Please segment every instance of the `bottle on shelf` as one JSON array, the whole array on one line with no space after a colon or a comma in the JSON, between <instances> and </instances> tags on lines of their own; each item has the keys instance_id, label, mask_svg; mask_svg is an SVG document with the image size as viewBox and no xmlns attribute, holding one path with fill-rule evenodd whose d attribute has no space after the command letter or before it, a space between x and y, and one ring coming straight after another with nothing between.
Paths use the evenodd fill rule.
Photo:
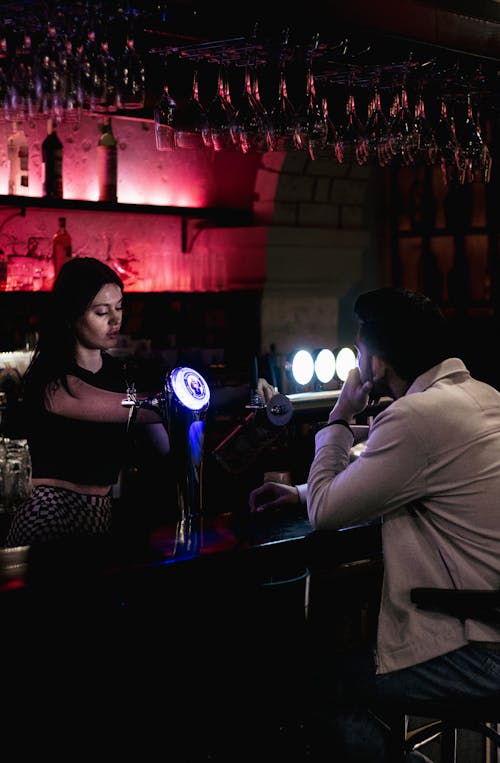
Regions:
<instances>
[{"instance_id":1,"label":"bottle on shelf","mask_svg":"<svg viewBox=\"0 0 500 763\"><path fill-rule=\"evenodd\" d=\"M52 118L47 119L47 135L42 144L43 180L43 196L53 198L63 198L63 145L57 134L55 124Z\"/></svg>"},{"instance_id":2,"label":"bottle on shelf","mask_svg":"<svg viewBox=\"0 0 500 763\"><path fill-rule=\"evenodd\" d=\"M66 218L60 216L59 221L59 228L53 236L52 239L52 250L54 265L55 276L57 276L63 264L72 257L72 239L66 228Z\"/></svg>"},{"instance_id":3,"label":"bottle on shelf","mask_svg":"<svg viewBox=\"0 0 500 763\"><path fill-rule=\"evenodd\" d=\"M117 141L112 131L111 118L106 116L101 127L102 132L97 145L98 201L106 201L117 202Z\"/></svg>"},{"instance_id":4,"label":"bottle on shelf","mask_svg":"<svg viewBox=\"0 0 500 763\"><path fill-rule=\"evenodd\" d=\"M0 248L0 291L6 291L7 287L8 267L8 260L6 254L2 248Z\"/></svg>"},{"instance_id":5,"label":"bottle on shelf","mask_svg":"<svg viewBox=\"0 0 500 763\"><path fill-rule=\"evenodd\" d=\"M29 179L29 143L23 128L22 122L16 121L14 127L13 132L8 136L7 143L7 154L9 163L8 192L9 195L25 195L28 193Z\"/></svg>"}]
</instances>

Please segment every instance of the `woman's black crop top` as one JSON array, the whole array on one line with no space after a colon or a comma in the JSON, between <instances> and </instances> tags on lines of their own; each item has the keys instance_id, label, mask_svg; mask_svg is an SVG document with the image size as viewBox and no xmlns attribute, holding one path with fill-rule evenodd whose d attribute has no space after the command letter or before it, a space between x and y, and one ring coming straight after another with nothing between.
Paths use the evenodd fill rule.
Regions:
<instances>
[{"instance_id":1,"label":"woman's black crop top","mask_svg":"<svg viewBox=\"0 0 500 763\"><path fill-rule=\"evenodd\" d=\"M51 478L69 481L83 485L112 485L116 483L121 469L125 464L128 440L126 423L112 423L77 420L48 412L43 406L36 410L30 405L27 424L27 436L32 464L32 477L37 478ZM92 373L75 365L68 369L69 373L98 388L126 394L127 382L123 362L103 353L103 366L97 373Z\"/></svg>"}]
</instances>

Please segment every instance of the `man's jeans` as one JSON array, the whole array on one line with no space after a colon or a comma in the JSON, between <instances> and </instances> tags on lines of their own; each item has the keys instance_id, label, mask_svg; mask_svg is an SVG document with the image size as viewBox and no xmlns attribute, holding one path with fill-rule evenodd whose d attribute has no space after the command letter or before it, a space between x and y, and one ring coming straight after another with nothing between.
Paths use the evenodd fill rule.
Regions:
<instances>
[{"instance_id":1,"label":"man's jeans","mask_svg":"<svg viewBox=\"0 0 500 763\"><path fill-rule=\"evenodd\" d=\"M499 722L500 718L500 652L488 650L469 645L445 655L409 668L377 676L372 650L364 650L354 654L342 654L330 661L326 652L322 650L312 676L309 697L312 701L311 713L313 745L316 751L314 760L329 760L326 750L332 751L330 760L338 760L344 763L385 763L388 759L388 739L387 728L390 724L390 716L385 715L384 706L394 705L404 710L404 700L470 700L472 706L477 698L499 697Z\"/></svg>"}]
</instances>

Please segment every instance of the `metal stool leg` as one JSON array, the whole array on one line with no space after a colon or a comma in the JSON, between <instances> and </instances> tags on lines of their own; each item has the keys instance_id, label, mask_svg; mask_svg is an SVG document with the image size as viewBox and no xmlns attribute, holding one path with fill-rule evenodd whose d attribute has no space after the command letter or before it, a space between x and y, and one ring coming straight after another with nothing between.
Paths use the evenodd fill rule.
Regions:
<instances>
[{"instance_id":1,"label":"metal stool leg","mask_svg":"<svg viewBox=\"0 0 500 763\"><path fill-rule=\"evenodd\" d=\"M440 757L441 763L456 763L457 749L457 737L458 733L455 727L446 725L441 732L441 753Z\"/></svg>"}]
</instances>

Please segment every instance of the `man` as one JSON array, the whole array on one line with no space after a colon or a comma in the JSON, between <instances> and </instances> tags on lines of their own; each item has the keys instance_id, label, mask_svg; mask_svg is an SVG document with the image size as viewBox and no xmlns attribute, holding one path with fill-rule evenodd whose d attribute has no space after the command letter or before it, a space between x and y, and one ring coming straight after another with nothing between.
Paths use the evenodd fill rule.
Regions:
<instances>
[{"instance_id":1,"label":"man","mask_svg":"<svg viewBox=\"0 0 500 763\"><path fill-rule=\"evenodd\" d=\"M384 575L373 676L367 676L367 695L372 701L410 698L451 700L500 697L500 629L474 620L461 621L451 616L417 609L410 599L410 590L415 587L499 589L500 581L500 393L492 387L472 378L462 361L451 354L446 320L436 305L419 293L384 287L358 296L354 309L359 322L357 342L359 350L358 367L351 371L325 426L316 435L315 454L309 473L306 495L308 516L315 529L335 530L381 517L384 566ZM350 426L371 400L387 393L394 401L374 418L363 453L354 461L349 458L354 439ZM305 495L305 486L264 485L251 492L250 507L254 510L296 502Z\"/></svg>"}]
</instances>

